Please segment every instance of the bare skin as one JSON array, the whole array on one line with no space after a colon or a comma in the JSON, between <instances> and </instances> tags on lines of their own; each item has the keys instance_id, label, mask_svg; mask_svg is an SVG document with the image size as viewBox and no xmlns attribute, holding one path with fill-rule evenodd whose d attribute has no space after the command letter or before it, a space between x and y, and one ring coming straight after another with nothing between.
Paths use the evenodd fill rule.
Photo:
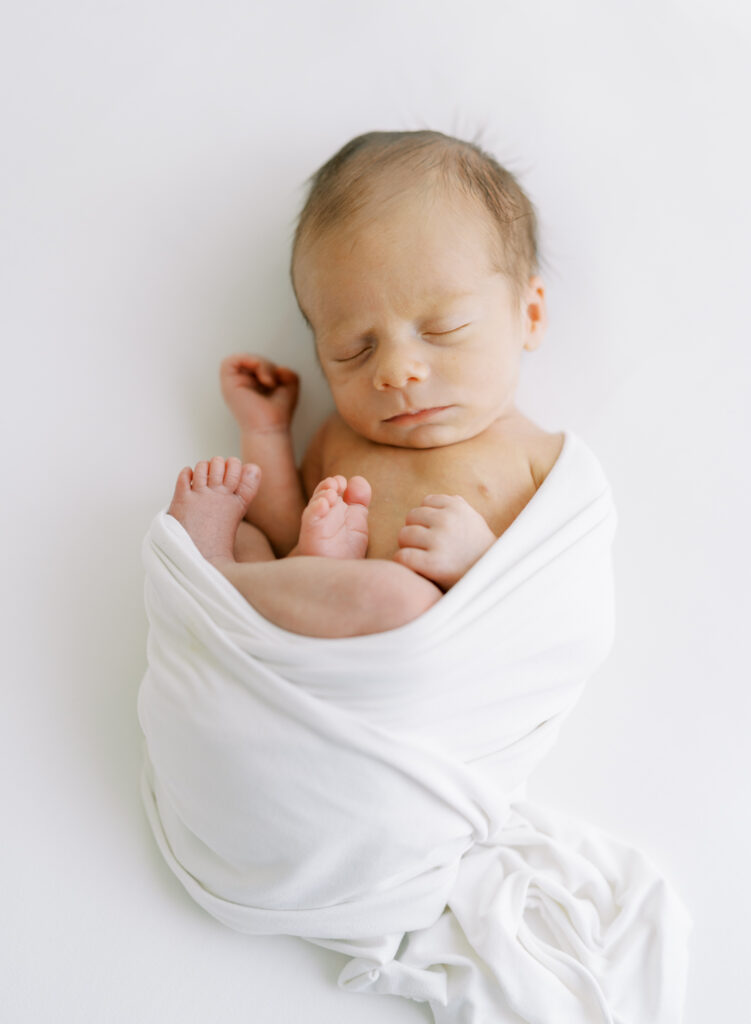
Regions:
<instances>
[{"instance_id":1,"label":"bare skin","mask_svg":"<svg viewBox=\"0 0 751 1024\"><path fill-rule=\"evenodd\" d=\"M323 479L313 491L310 501L302 513L298 543L290 554L328 557L361 559L365 557L368 547L368 509L371 499L371 486L362 476L354 476L348 481L343 475Z\"/></svg>"},{"instance_id":2,"label":"bare skin","mask_svg":"<svg viewBox=\"0 0 751 1024\"><path fill-rule=\"evenodd\" d=\"M187 466L180 472L168 513L181 523L204 558L213 564L229 559L234 561L233 550L237 529L258 489L260 472L257 466L241 464L239 459L215 457L209 462L199 462L193 471Z\"/></svg>"},{"instance_id":3,"label":"bare skin","mask_svg":"<svg viewBox=\"0 0 751 1024\"><path fill-rule=\"evenodd\" d=\"M239 459L214 457L210 462L199 462L193 471L188 466L180 472L168 512L184 526L201 554L264 616L284 629L314 637L338 638L380 632L398 627L421 615L439 599L442 593L434 584L390 560L365 560L360 552L367 546L367 505L371 491L363 478L323 480L303 513L299 544L292 557L276 561L266 538L259 530L242 521L259 488L260 470L253 464L242 465ZM235 555L239 545L248 561L238 561Z\"/></svg>"},{"instance_id":4,"label":"bare skin","mask_svg":"<svg viewBox=\"0 0 751 1024\"><path fill-rule=\"evenodd\" d=\"M171 510L227 579L266 617L283 628L313 636L334 637L376 633L408 623L434 604L490 548L530 500L560 454L563 438L539 429L514 407L522 351L538 347L546 326L544 287L535 275L519 290L498 268L486 211L468 198L420 186L374 197L374 205L320 236L304 239L294 257L293 276L298 302L315 335L316 349L337 409L312 440L299 472L295 463L290 426L300 390L295 371L257 355L233 355L223 362L220 376L223 395L241 430L242 463L259 468L263 483L248 502L215 470L182 471ZM227 499L227 527L209 527L201 520L217 511L220 496ZM244 521L236 520L238 504L245 503ZM224 535L217 555L216 532Z\"/></svg>"}]
</instances>

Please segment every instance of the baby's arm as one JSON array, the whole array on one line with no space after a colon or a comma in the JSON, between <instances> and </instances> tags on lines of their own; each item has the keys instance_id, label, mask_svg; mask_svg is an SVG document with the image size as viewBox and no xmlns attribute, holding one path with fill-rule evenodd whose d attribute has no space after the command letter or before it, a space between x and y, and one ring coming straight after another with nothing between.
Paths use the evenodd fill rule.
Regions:
<instances>
[{"instance_id":1,"label":"baby's arm","mask_svg":"<svg viewBox=\"0 0 751 1024\"><path fill-rule=\"evenodd\" d=\"M291 369L277 366L268 360L256 355L234 355L224 360L221 366L220 378L223 395L241 430L242 463L255 463L261 468L262 474L259 492L249 509L245 519L264 533L278 556L287 554L297 541L301 515L306 502L295 462L290 428L299 390L298 377Z\"/></svg>"},{"instance_id":2,"label":"baby's arm","mask_svg":"<svg viewBox=\"0 0 751 1024\"><path fill-rule=\"evenodd\" d=\"M497 538L483 517L462 497L455 495L428 495L421 506L410 511L398 536L399 550L393 558L397 562L434 582L444 590L449 589L490 548Z\"/></svg>"}]
</instances>

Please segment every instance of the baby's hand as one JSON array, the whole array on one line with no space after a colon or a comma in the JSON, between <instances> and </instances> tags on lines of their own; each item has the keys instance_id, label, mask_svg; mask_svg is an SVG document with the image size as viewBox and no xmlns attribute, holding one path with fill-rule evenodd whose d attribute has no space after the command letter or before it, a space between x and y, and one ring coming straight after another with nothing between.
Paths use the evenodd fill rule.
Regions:
<instances>
[{"instance_id":1,"label":"baby's hand","mask_svg":"<svg viewBox=\"0 0 751 1024\"><path fill-rule=\"evenodd\" d=\"M285 430L289 428L297 401L299 389L299 380L297 374L287 367L280 367L260 356L247 354L229 356L221 363L220 380L223 397L242 431L264 431Z\"/></svg>"},{"instance_id":2,"label":"baby's hand","mask_svg":"<svg viewBox=\"0 0 751 1024\"><path fill-rule=\"evenodd\" d=\"M421 506L410 511L398 536L399 549L394 560L433 581L447 591L492 545L497 539L483 517L462 496L428 495Z\"/></svg>"}]
</instances>

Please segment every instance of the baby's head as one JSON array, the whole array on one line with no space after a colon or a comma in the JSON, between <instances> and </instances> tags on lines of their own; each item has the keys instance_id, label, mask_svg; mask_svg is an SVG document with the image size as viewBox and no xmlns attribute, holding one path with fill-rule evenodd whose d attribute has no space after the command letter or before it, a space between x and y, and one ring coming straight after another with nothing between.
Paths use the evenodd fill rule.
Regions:
<instances>
[{"instance_id":1,"label":"baby's head","mask_svg":"<svg viewBox=\"0 0 751 1024\"><path fill-rule=\"evenodd\" d=\"M314 331L318 354L340 415L355 431L377 442L409 447L434 447L473 437L501 417L512 413L521 353L538 345L545 327L544 291L539 276L535 209L512 175L477 146L430 131L397 133L374 132L350 141L313 176L310 193L299 219L292 252L292 281L301 311Z\"/></svg>"}]
</instances>

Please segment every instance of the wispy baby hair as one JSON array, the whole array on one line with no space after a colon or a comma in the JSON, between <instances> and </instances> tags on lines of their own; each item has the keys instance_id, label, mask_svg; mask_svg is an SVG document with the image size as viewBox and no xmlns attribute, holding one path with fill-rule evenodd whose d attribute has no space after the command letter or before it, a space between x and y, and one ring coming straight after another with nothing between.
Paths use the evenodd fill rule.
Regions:
<instances>
[{"instance_id":1,"label":"wispy baby hair","mask_svg":"<svg viewBox=\"0 0 751 1024\"><path fill-rule=\"evenodd\" d=\"M433 131L422 130L406 132L369 132L349 141L311 176L309 191L297 224L292 249L292 266L300 243L315 239L341 224L367 204L378 184L393 180L393 190L412 188L421 176L428 182L459 190L483 204L496 226L498 239L497 269L506 274L519 293L539 267L537 215L532 203L513 175L478 145Z\"/></svg>"}]
</instances>

